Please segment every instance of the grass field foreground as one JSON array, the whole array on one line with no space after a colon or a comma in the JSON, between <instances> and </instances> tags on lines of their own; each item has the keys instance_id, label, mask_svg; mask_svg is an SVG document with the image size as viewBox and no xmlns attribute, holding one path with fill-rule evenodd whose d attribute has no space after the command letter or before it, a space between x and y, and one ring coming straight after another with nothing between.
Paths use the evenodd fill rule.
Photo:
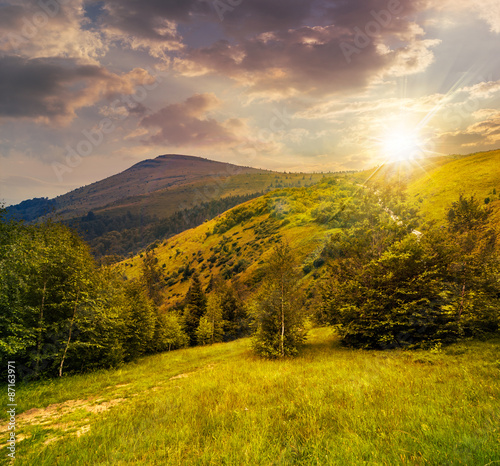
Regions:
<instances>
[{"instance_id":1,"label":"grass field foreground","mask_svg":"<svg viewBox=\"0 0 500 466\"><path fill-rule=\"evenodd\" d=\"M400 464L423 465L463 464L470 465L491 465L500 462L500 341L468 342L428 351L372 352L342 348L330 329L313 329L300 358L279 361L262 360L252 354L249 339L206 347L193 348L144 358L121 368L21 386L17 390L19 438L15 463L21 465L124 465L128 464L203 465L349 465L353 464L388 465ZM7 458L2 448L2 460Z\"/></svg>"}]
</instances>

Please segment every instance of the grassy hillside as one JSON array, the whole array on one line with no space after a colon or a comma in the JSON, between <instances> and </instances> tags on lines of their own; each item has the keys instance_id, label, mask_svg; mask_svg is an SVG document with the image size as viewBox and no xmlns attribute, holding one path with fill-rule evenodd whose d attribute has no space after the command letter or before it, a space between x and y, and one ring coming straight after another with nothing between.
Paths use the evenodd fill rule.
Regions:
<instances>
[{"instance_id":1,"label":"grassy hillside","mask_svg":"<svg viewBox=\"0 0 500 466\"><path fill-rule=\"evenodd\" d=\"M91 210L97 212L105 211L109 214L117 210L117 214L129 210L133 213L138 209L142 209L142 213L146 215L158 214L166 217L176 210L180 198L177 198L162 209L148 210L148 199L150 195L161 192L170 193L175 197L177 191L191 190L191 186L201 182L209 185L211 179L228 178L235 175L266 173L271 172L247 167L241 167L230 164L212 161L198 157L179 155L165 155L149 160L145 160L120 173L56 198L57 208L56 213L65 218L71 218L84 215Z\"/></svg>"},{"instance_id":2,"label":"grassy hillside","mask_svg":"<svg viewBox=\"0 0 500 466\"><path fill-rule=\"evenodd\" d=\"M498 215L500 208L499 196L500 192L500 150L473 155L455 160L427 172L417 179L408 184L408 194L420 207L421 214L428 220L441 220L446 215L448 206L459 197L459 193L467 196L474 195L482 201L489 197L489 202Z\"/></svg>"},{"instance_id":3,"label":"grassy hillside","mask_svg":"<svg viewBox=\"0 0 500 466\"><path fill-rule=\"evenodd\" d=\"M380 183L402 183L407 186L407 192L410 202L418 208L420 214L425 221L435 221L442 222L445 218L451 203L457 200L460 194L467 196L475 195L482 202L486 200L494 210L493 221L496 226L500 225L500 150L461 156L435 157L417 161L392 163L385 166L356 175L356 179L360 182L367 182L368 187Z\"/></svg>"},{"instance_id":4,"label":"grassy hillside","mask_svg":"<svg viewBox=\"0 0 500 466\"><path fill-rule=\"evenodd\" d=\"M115 216L122 215L128 212L164 218L181 209L188 208L203 202L229 196L239 196L254 193L258 193L279 188L289 187L308 186L317 182L322 178L323 174L288 174L262 171L253 173L240 173L228 176L226 173L211 175L196 180L151 192L124 198L95 209L94 212Z\"/></svg>"},{"instance_id":5,"label":"grassy hillside","mask_svg":"<svg viewBox=\"0 0 500 466\"><path fill-rule=\"evenodd\" d=\"M340 465L357 464L390 465L494 464L500 460L500 367L498 357L500 342L496 340L452 345L443 351L385 352L351 350L340 347L336 337L327 329L315 329L300 357L292 360L272 361L259 359L251 353L248 340L172 352L146 358L113 371L104 371L18 387L18 443L16 465L158 464L173 465L291 465Z\"/></svg>"},{"instance_id":6,"label":"grassy hillside","mask_svg":"<svg viewBox=\"0 0 500 466\"><path fill-rule=\"evenodd\" d=\"M214 161L198 157L179 155L164 155L153 159L145 160L120 173L57 197L49 201L41 199L26 201L16 206L9 207L10 211L28 220L32 220L49 212L63 219L77 218L85 215L90 211L112 217L128 213L165 218L180 209L191 207L210 200L228 196L246 195L281 187L311 185L323 176L319 174L286 174Z\"/></svg>"},{"instance_id":7,"label":"grassy hillside","mask_svg":"<svg viewBox=\"0 0 500 466\"><path fill-rule=\"evenodd\" d=\"M8 208L9 214L29 222L48 216L64 221L77 231L91 246L96 257L109 255L123 257L136 252L155 241L196 226L246 200L279 188L308 186L318 182L323 174L287 174L217 162L197 157L178 155L164 155L151 160L145 160L118 174L53 199L32 199ZM184 221L180 222L178 217L181 211Z\"/></svg>"},{"instance_id":8,"label":"grassy hillside","mask_svg":"<svg viewBox=\"0 0 500 466\"><path fill-rule=\"evenodd\" d=\"M196 271L206 286L212 276L219 276L237 283L242 287L252 288L260 282L260 272L275 244L281 239L286 240L298 256L298 260L306 270L303 280L304 287L316 277L315 268L323 263L317 261L325 244L333 233L341 226L343 221L349 221L348 211L341 214L341 205L359 204L363 198L358 187L343 176L332 176L311 187L280 190L247 202L194 229L189 230L165 241L154 250L165 277L165 303L173 304L183 298L189 287L189 276ZM121 263L120 267L127 278L134 278L139 275L142 262L142 254Z\"/></svg>"}]
</instances>

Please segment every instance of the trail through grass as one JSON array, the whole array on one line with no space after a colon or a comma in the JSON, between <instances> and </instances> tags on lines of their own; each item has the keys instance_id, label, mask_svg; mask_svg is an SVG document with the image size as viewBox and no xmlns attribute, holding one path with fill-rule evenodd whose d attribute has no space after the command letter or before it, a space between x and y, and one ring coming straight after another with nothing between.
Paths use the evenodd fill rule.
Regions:
<instances>
[{"instance_id":1,"label":"trail through grass","mask_svg":"<svg viewBox=\"0 0 500 466\"><path fill-rule=\"evenodd\" d=\"M355 465L359 464L382 465L406 464L417 465L442 465L446 464L485 465L500 462L500 341L460 343L439 351L394 352L370 352L341 348L329 329L314 329L300 358L281 361L260 360L251 353L249 340L173 352L146 358L113 371L104 371L18 387L20 433L24 438L18 445L16 464L22 465L100 465L153 464L180 465Z\"/></svg>"}]
</instances>

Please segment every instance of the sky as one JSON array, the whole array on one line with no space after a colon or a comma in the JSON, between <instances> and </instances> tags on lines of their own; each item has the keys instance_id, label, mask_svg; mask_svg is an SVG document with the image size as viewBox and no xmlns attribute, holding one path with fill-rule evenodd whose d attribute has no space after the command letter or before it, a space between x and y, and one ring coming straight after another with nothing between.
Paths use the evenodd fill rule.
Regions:
<instances>
[{"instance_id":1,"label":"sky","mask_svg":"<svg viewBox=\"0 0 500 466\"><path fill-rule=\"evenodd\" d=\"M0 203L10 204L34 197L51 198L122 171L142 160L169 153L199 156L240 165L284 171L330 171L366 169L391 160L469 153L500 148L500 2L494 0L27 0L0 0Z\"/></svg>"}]
</instances>

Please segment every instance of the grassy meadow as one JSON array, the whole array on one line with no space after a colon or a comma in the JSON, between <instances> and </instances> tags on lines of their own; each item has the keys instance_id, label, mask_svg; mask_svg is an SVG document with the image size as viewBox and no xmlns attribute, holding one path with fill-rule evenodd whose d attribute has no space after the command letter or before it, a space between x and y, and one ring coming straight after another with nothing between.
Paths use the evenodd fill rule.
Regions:
<instances>
[{"instance_id":1,"label":"grassy meadow","mask_svg":"<svg viewBox=\"0 0 500 466\"><path fill-rule=\"evenodd\" d=\"M500 463L500 340L467 342L428 351L365 351L343 348L329 328L312 329L307 345L298 358L278 361L264 360L252 355L250 339L154 355L115 369L19 386L17 390L18 414L18 445L15 458L18 465L124 465L128 464L169 465L396 465L491 465ZM7 457L3 448L2 461Z\"/></svg>"}]
</instances>

